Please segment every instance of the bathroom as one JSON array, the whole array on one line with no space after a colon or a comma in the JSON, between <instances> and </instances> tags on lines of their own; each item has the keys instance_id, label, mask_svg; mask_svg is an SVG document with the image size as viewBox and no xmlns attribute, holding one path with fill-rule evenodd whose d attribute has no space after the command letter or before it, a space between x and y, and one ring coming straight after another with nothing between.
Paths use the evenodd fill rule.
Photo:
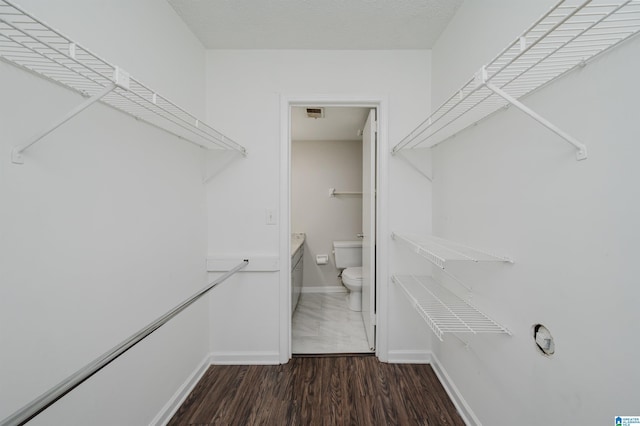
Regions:
<instances>
[{"instance_id":1,"label":"bathroom","mask_svg":"<svg viewBox=\"0 0 640 426\"><path fill-rule=\"evenodd\" d=\"M362 193L363 171L363 131L370 109L362 107L302 107L291 107L291 205L292 259L292 353L297 354L352 353L368 353L374 351L374 346L367 341L362 314L359 269L352 269L361 266L363 222L363 198ZM341 255L352 257L346 263L347 269L337 267L334 244L338 246L338 264L342 267ZM355 277L356 290L347 290L344 281L351 282L348 277ZM297 262L301 252L295 253L298 246L302 247L302 262Z\"/></svg>"}]
</instances>

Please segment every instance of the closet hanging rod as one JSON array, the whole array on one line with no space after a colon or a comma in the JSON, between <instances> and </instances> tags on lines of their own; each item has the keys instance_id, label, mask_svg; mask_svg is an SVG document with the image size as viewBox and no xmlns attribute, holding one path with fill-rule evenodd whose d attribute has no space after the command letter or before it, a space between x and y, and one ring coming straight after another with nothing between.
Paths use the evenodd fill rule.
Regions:
<instances>
[{"instance_id":1,"label":"closet hanging rod","mask_svg":"<svg viewBox=\"0 0 640 426\"><path fill-rule=\"evenodd\" d=\"M605 3L597 0L587 0L572 4L562 0L544 15L479 71L393 148L393 155L401 150L422 147L433 147L468 127L486 118L507 105L513 105L555 132L576 148L577 160L586 159L586 147L581 143L517 100L545 86L579 66L583 66L594 58L634 36L640 31L640 0L612 0Z\"/></svg>"},{"instance_id":2,"label":"closet hanging rod","mask_svg":"<svg viewBox=\"0 0 640 426\"><path fill-rule=\"evenodd\" d=\"M364 194L360 191L361 192L353 191L338 191L337 192L335 188L329 188L329 197L333 198L337 196L361 196Z\"/></svg>"},{"instance_id":3,"label":"closet hanging rod","mask_svg":"<svg viewBox=\"0 0 640 426\"><path fill-rule=\"evenodd\" d=\"M215 287L248 265L249 261L245 258L242 262L167 312L125 340L66 378L38 397L0 422L0 426L12 426L23 425L29 421L108 365L177 315L190 306Z\"/></svg>"},{"instance_id":4,"label":"closet hanging rod","mask_svg":"<svg viewBox=\"0 0 640 426\"><path fill-rule=\"evenodd\" d=\"M247 152L245 148L205 123L129 75L121 69L101 58L43 22L8 0L0 0L0 59L81 94L91 100L82 103L35 137L16 146L13 151L13 159L18 163L22 161L22 153L36 142L84 109L99 100L103 103L187 141L209 149L217 148L236 151L245 156ZM114 83L116 87L111 90L106 89Z\"/></svg>"}]
</instances>

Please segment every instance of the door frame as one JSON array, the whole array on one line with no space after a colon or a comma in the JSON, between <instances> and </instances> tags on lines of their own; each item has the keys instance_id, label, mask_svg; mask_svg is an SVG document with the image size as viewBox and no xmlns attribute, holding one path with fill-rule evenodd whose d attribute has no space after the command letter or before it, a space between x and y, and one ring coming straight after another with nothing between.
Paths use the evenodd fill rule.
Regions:
<instances>
[{"instance_id":1,"label":"door frame","mask_svg":"<svg viewBox=\"0 0 640 426\"><path fill-rule=\"evenodd\" d=\"M377 112L378 131L377 150L377 162L376 233L377 237L376 246L376 356L383 362L388 361L388 274L389 211L388 188L390 148L388 142L388 100L386 96L366 95L280 95L280 168L279 213L280 223L279 234L280 258L279 331L279 362L285 364L292 358L291 339L291 261L290 249L291 215L291 108L297 106L354 107L375 108Z\"/></svg>"}]
</instances>

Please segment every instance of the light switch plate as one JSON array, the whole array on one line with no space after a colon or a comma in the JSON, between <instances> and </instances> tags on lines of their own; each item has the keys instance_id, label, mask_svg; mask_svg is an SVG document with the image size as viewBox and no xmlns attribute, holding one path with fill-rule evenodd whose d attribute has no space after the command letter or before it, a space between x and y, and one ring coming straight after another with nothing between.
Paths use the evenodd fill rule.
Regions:
<instances>
[{"instance_id":1,"label":"light switch plate","mask_svg":"<svg viewBox=\"0 0 640 426\"><path fill-rule=\"evenodd\" d=\"M266 209L266 224L269 225L276 225L277 223L277 217L276 213L274 209Z\"/></svg>"}]
</instances>

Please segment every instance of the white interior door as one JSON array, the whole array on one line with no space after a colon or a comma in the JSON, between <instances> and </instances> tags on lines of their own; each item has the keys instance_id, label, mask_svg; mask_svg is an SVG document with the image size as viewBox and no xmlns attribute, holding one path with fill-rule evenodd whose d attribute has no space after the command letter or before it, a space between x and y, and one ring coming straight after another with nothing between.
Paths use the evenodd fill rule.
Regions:
<instances>
[{"instance_id":1,"label":"white interior door","mask_svg":"<svg viewBox=\"0 0 640 426\"><path fill-rule=\"evenodd\" d=\"M376 112L373 108L369 113L363 132L363 197L362 216L363 232L363 271L362 294L362 316L370 348L375 350L375 299L376 295L375 276L376 224L376 140L377 133Z\"/></svg>"}]
</instances>

